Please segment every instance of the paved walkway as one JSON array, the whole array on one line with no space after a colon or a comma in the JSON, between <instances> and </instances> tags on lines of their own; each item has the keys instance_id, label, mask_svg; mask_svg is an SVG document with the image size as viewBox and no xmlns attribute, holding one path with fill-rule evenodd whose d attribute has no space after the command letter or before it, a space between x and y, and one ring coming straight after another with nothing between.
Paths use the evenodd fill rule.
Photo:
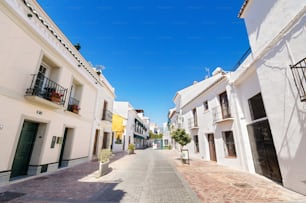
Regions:
<instances>
[{"instance_id":1,"label":"paved walkway","mask_svg":"<svg viewBox=\"0 0 306 203\"><path fill-rule=\"evenodd\" d=\"M47 203L61 203L65 202L78 203L92 202L107 203L115 202L146 203L158 203L162 202L167 203L175 202L182 203L199 202L197 197L184 180L182 180L167 157L158 151L149 149L145 150L137 150L136 154L123 156L116 160L113 160L110 166L112 171L100 178L97 178L97 174L98 162L91 162L56 172L48 175L35 178L6 186L0 188L0 203L2 194L2 200L6 202ZM20 196L9 201L5 201L5 197Z\"/></svg>"},{"instance_id":2,"label":"paved walkway","mask_svg":"<svg viewBox=\"0 0 306 203\"><path fill-rule=\"evenodd\" d=\"M292 202L306 203L306 197L288 190L281 186L261 176L235 170L209 162L197 159L193 159L189 165L183 164L179 158L178 152L171 150L156 150L149 149L145 150L137 150L135 155L117 154L112 158L111 169L107 174L97 179L98 162L90 162L73 167L61 170L57 172L20 181L6 186L0 187L0 202L21 203L84 203L89 202L110 203L114 202L141 203L181 203L185 202L190 203L198 202L209 203L235 203Z\"/></svg>"},{"instance_id":3,"label":"paved walkway","mask_svg":"<svg viewBox=\"0 0 306 203\"><path fill-rule=\"evenodd\" d=\"M173 160L178 171L184 178L195 192L203 203L249 203L278 202L306 203L306 196L293 192L262 176L241 171L218 165L213 162L209 162L194 158L191 160L190 165L184 164L179 159L179 153L174 150L163 150L162 153Z\"/></svg>"}]
</instances>

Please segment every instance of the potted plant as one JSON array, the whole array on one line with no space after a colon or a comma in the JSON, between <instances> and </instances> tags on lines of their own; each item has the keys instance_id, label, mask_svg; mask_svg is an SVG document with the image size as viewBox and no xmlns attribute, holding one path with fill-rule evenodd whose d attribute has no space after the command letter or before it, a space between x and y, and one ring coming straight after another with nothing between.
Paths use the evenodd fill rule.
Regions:
<instances>
[{"instance_id":1,"label":"potted plant","mask_svg":"<svg viewBox=\"0 0 306 203\"><path fill-rule=\"evenodd\" d=\"M71 110L72 108L72 112L78 114L80 109L80 107L79 106L75 104L76 105L72 105Z\"/></svg>"},{"instance_id":2,"label":"potted plant","mask_svg":"<svg viewBox=\"0 0 306 203\"><path fill-rule=\"evenodd\" d=\"M134 154L135 146L134 144L129 144L128 147L128 154Z\"/></svg>"},{"instance_id":3,"label":"potted plant","mask_svg":"<svg viewBox=\"0 0 306 203\"><path fill-rule=\"evenodd\" d=\"M52 91L51 93L50 100L54 102L61 102L61 98L63 95L55 91Z\"/></svg>"},{"instance_id":4,"label":"potted plant","mask_svg":"<svg viewBox=\"0 0 306 203\"><path fill-rule=\"evenodd\" d=\"M177 129L171 133L172 137L172 138L176 143L180 144L181 148L181 154L182 162L185 163L189 162L189 153L187 149L183 149L185 145L186 145L191 142L191 139L189 134L184 131L186 130L182 129Z\"/></svg>"},{"instance_id":5,"label":"potted plant","mask_svg":"<svg viewBox=\"0 0 306 203\"><path fill-rule=\"evenodd\" d=\"M111 153L110 149L102 149L99 157L100 161L99 159L99 168L98 177L101 177L102 176L108 171L109 167L109 159L111 155Z\"/></svg>"}]
</instances>

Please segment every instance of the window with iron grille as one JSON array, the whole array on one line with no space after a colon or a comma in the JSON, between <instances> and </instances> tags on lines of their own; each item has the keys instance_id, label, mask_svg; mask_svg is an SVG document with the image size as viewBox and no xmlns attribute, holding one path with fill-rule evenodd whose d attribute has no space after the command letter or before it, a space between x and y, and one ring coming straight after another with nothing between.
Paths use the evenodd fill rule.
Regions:
<instances>
[{"instance_id":1,"label":"window with iron grille","mask_svg":"<svg viewBox=\"0 0 306 203\"><path fill-rule=\"evenodd\" d=\"M294 65L290 66L292 73L295 85L297 89L299 97L300 97L300 101L305 102L306 102L306 56L305 58L301 60Z\"/></svg>"}]
</instances>

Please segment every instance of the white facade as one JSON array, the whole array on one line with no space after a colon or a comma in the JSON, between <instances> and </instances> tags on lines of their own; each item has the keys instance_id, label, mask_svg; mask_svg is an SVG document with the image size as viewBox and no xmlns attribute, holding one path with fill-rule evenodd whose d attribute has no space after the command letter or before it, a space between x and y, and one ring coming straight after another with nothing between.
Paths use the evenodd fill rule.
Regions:
<instances>
[{"instance_id":1,"label":"white facade","mask_svg":"<svg viewBox=\"0 0 306 203\"><path fill-rule=\"evenodd\" d=\"M0 35L0 58L2 62L0 69L1 73L0 80L0 171L0 185L17 177L37 174L56 170L61 167L74 165L88 160L94 157L93 146L96 131L103 132L108 130L108 124L102 123L96 119L99 109L103 108L102 98L108 99L111 108L114 96L114 90L103 76L99 77L83 57L35 1L20 1L2 0L0 4L0 22L2 29ZM97 146L101 145L101 138L96 142ZM101 133L96 136L101 136Z\"/></svg>"},{"instance_id":2,"label":"white facade","mask_svg":"<svg viewBox=\"0 0 306 203\"><path fill-rule=\"evenodd\" d=\"M267 115L270 125L280 169L282 181L284 186L301 193L306 194L306 163L304 159L306 144L306 129L305 125L306 121L306 113L305 102L301 102L294 81L290 67L306 57L305 52L306 33L305 29L306 17L306 0L287 1L285 0L274 1L270 0L265 2L257 1L249 1L242 10L240 16L244 18L254 59L251 65L243 68L249 72L255 69L252 73L257 75L258 81ZM241 86L239 79L234 82Z\"/></svg>"},{"instance_id":3,"label":"white facade","mask_svg":"<svg viewBox=\"0 0 306 203\"><path fill-rule=\"evenodd\" d=\"M306 145L305 132L306 115L305 100L298 90L301 86L306 88L305 77L296 84L290 67L300 67L305 75L306 55L305 47L306 37L305 27L306 19L306 0L293 1L279 0L259 1L249 0L244 3L239 15L244 18L248 33L252 52L235 71L209 88L202 87L202 92L192 95L186 92L195 88L191 86L178 92L174 100L176 107L176 112L180 112L177 117L183 117L183 127L193 136L198 135L200 156L205 160L213 160L217 163L260 174L278 182L288 188L306 195L306 164L304 157ZM220 97L224 90L227 94L231 117L220 119L215 119L215 107L222 103ZM236 156L228 156L230 143L234 143ZM184 106L183 94L189 95L190 99ZM194 150L195 144L194 140L188 147L190 151ZM226 143L226 136L234 139ZM170 121L175 122L180 119L173 119ZM195 125L194 119L198 120ZM211 145L215 146L213 151ZM228 134L229 130L233 133Z\"/></svg>"}]
</instances>

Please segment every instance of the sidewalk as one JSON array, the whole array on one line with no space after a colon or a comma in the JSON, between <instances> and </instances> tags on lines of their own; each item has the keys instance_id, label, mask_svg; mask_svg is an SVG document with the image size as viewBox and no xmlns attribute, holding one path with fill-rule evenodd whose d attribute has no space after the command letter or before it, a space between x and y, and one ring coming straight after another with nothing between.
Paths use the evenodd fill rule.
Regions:
<instances>
[{"instance_id":1,"label":"sidewalk","mask_svg":"<svg viewBox=\"0 0 306 203\"><path fill-rule=\"evenodd\" d=\"M109 172L101 177L97 177L98 162L88 162L52 173L46 174L28 179L24 179L6 186L0 187L0 202L19 203L120 203L195 203L200 202L197 196L179 174L173 166L170 159L158 151L150 149L144 150L136 150L136 154L128 155L125 153L115 155L112 159Z\"/></svg>"},{"instance_id":2,"label":"sidewalk","mask_svg":"<svg viewBox=\"0 0 306 203\"><path fill-rule=\"evenodd\" d=\"M180 156L179 152L172 150L163 150L162 153L172 159L177 170L189 184L193 191L195 191L198 196L203 203L232 203L241 202L249 203L278 202L293 202L306 203L306 196L293 192L270 180L262 176L256 174L252 174L238 170L232 169L228 167L218 165L214 162L205 161L198 159L192 159L189 164L183 164L179 158Z\"/></svg>"}]
</instances>

